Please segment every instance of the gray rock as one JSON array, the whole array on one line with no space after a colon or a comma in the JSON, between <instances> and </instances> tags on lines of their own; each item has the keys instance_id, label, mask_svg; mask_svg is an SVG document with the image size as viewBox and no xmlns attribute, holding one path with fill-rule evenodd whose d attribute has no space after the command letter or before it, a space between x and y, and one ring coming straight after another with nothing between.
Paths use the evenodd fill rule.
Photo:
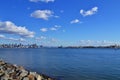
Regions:
<instances>
[{"instance_id":1,"label":"gray rock","mask_svg":"<svg viewBox=\"0 0 120 80\"><path fill-rule=\"evenodd\" d=\"M0 80L54 80L52 79L47 76L40 74L42 75L35 73L37 72L30 72L26 70L21 66L13 65L8 63L4 63L6 62L0 60Z\"/></svg>"}]
</instances>

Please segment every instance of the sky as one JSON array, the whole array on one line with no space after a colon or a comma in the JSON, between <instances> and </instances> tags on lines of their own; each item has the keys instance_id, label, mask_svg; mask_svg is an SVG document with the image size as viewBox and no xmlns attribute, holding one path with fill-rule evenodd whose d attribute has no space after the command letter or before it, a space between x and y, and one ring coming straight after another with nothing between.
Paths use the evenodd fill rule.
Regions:
<instances>
[{"instance_id":1,"label":"sky","mask_svg":"<svg viewBox=\"0 0 120 80\"><path fill-rule=\"evenodd\" d=\"M15 43L20 44L18 43L27 44L32 44L34 43L45 46L61 46L59 45L67 46L71 46L92 45L106 45L119 44L120 42L120 36L119 38L120 30L120 9L119 11L120 5L119 6L120 0L0 0L0 44L6 43L7 44Z\"/></svg>"}]
</instances>

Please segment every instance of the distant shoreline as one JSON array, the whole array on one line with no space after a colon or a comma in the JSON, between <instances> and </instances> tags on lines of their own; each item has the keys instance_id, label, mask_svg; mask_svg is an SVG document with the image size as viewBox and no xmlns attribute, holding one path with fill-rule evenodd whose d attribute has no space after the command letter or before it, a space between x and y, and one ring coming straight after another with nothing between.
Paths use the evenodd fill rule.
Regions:
<instances>
[{"instance_id":1,"label":"distant shoreline","mask_svg":"<svg viewBox=\"0 0 120 80\"><path fill-rule=\"evenodd\" d=\"M75 47L64 47L60 48L56 47L45 47L41 48L0 48L1 49L120 49L120 48L116 48L106 47L93 47L95 48L87 47L81 47L83 48L79 47L81 48Z\"/></svg>"},{"instance_id":2,"label":"distant shoreline","mask_svg":"<svg viewBox=\"0 0 120 80\"><path fill-rule=\"evenodd\" d=\"M34 44L29 44L25 45L20 43L21 44L0 44L0 48L112 48L119 49L120 47L120 45L115 45L117 44L113 45L101 46L61 46L63 45L59 46L46 46Z\"/></svg>"}]
</instances>

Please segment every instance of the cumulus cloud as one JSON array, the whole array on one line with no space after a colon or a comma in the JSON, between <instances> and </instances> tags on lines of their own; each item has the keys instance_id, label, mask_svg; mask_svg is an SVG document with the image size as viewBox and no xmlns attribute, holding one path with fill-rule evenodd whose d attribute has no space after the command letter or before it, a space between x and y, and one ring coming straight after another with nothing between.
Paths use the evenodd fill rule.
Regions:
<instances>
[{"instance_id":1,"label":"cumulus cloud","mask_svg":"<svg viewBox=\"0 0 120 80\"><path fill-rule=\"evenodd\" d=\"M47 32L48 30L48 28L41 28L40 31L43 32Z\"/></svg>"},{"instance_id":2,"label":"cumulus cloud","mask_svg":"<svg viewBox=\"0 0 120 80\"><path fill-rule=\"evenodd\" d=\"M55 26L50 28L51 31L56 31L62 26L56 25Z\"/></svg>"},{"instance_id":3,"label":"cumulus cloud","mask_svg":"<svg viewBox=\"0 0 120 80\"><path fill-rule=\"evenodd\" d=\"M51 46L49 47L59 45L60 40L57 39L49 36L40 36L35 38L36 43L39 43L44 46Z\"/></svg>"},{"instance_id":4,"label":"cumulus cloud","mask_svg":"<svg viewBox=\"0 0 120 80\"><path fill-rule=\"evenodd\" d=\"M98 7L94 7L91 9L86 11L82 9L80 10L80 14L84 16L89 16L94 14L98 11Z\"/></svg>"},{"instance_id":5,"label":"cumulus cloud","mask_svg":"<svg viewBox=\"0 0 120 80\"><path fill-rule=\"evenodd\" d=\"M74 19L76 20L72 20L70 23L72 24L81 22L80 21L79 19Z\"/></svg>"},{"instance_id":6,"label":"cumulus cloud","mask_svg":"<svg viewBox=\"0 0 120 80\"><path fill-rule=\"evenodd\" d=\"M38 10L34 11L32 14L31 12L31 17L38 18L42 19L47 20L51 17L55 17L56 19L56 16L52 15L55 13L53 11L49 10ZM57 17L58 17L58 16L57 15Z\"/></svg>"},{"instance_id":7,"label":"cumulus cloud","mask_svg":"<svg viewBox=\"0 0 120 80\"><path fill-rule=\"evenodd\" d=\"M50 2L54 2L56 0L29 0L32 2L43 2L47 3Z\"/></svg>"},{"instance_id":8,"label":"cumulus cloud","mask_svg":"<svg viewBox=\"0 0 120 80\"><path fill-rule=\"evenodd\" d=\"M19 39L11 37L6 37L5 35L1 35L0 33L0 38L3 39L7 40L16 41L25 42L26 40L22 38L17 38Z\"/></svg>"},{"instance_id":9,"label":"cumulus cloud","mask_svg":"<svg viewBox=\"0 0 120 80\"><path fill-rule=\"evenodd\" d=\"M56 31L62 26L56 25L54 27L46 28L41 28L40 31L43 32L52 31Z\"/></svg>"},{"instance_id":10,"label":"cumulus cloud","mask_svg":"<svg viewBox=\"0 0 120 80\"><path fill-rule=\"evenodd\" d=\"M3 39L12 41L16 41L25 42L26 40L22 38L18 38L20 39L10 37L10 38L3 35L0 35L0 38Z\"/></svg>"},{"instance_id":11,"label":"cumulus cloud","mask_svg":"<svg viewBox=\"0 0 120 80\"><path fill-rule=\"evenodd\" d=\"M60 41L54 38L51 38L51 42L55 42L53 43Z\"/></svg>"},{"instance_id":12,"label":"cumulus cloud","mask_svg":"<svg viewBox=\"0 0 120 80\"><path fill-rule=\"evenodd\" d=\"M30 31L24 27L20 26L16 26L15 24L10 21L6 21L4 22L0 22L0 33L13 34L18 35L22 37L34 37L34 32Z\"/></svg>"},{"instance_id":13,"label":"cumulus cloud","mask_svg":"<svg viewBox=\"0 0 120 80\"><path fill-rule=\"evenodd\" d=\"M19 41L23 42L27 41L25 39L21 38L20 37Z\"/></svg>"},{"instance_id":14,"label":"cumulus cloud","mask_svg":"<svg viewBox=\"0 0 120 80\"><path fill-rule=\"evenodd\" d=\"M44 40L48 38L44 36L39 36L41 37L36 37L35 40Z\"/></svg>"},{"instance_id":15,"label":"cumulus cloud","mask_svg":"<svg viewBox=\"0 0 120 80\"><path fill-rule=\"evenodd\" d=\"M17 41L21 42L25 42L26 40L22 38L18 38L20 39L9 37L11 38L5 38L6 40Z\"/></svg>"},{"instance_id":16,"label":"cumulus cloud","mask_svg":"<svg viewBox=\"0 0 120 80\"><path fill-rule=\"evenodd\" d=\"M90 40L81 40L79 41L80 45L87 46L102 46L113 45L117 43L118 44L120 43L118 42L113 41L101 40L103 41L96 40L98 41Z\"/></svg>"},{"instance_id":17,"label":"cumulus cloud","mask_svg":"<svg viewBox=\"0 0 120 80\"><path fill-rule=\"evenodd\" d=\"M54 27L53 27L51 28L50 29L50 30L55 31L58 29Z\"/></svg>"},{"instance_id":18,"label":"cumulus cloud","mask_svg":"<svg viewBox=\"0 0 120 80\"><path fill-rule=\"evenodd\" d=\"M5 38L5 36L0 34L0 38Z\"/></svg>"},{"instance_id":19,"label":"cumulus cloud","mask_svg":"<svg viewBox=\"0 0 120 80\"><path fill-rule=\"evenodd\" d=\"M61 26L60 25L56 25L53 27L57 28L61 28Z\"/></svg>"},{"instance_id":20,"label":"cumulus cloud","mask_svg":"<svg viewBox=\"0 0 120 80\"><path fill-rule=\"evenodd\" d=\"M41 39L46 39L46 37L44 36L40 36Z\"/></svg>"}]
</instances>

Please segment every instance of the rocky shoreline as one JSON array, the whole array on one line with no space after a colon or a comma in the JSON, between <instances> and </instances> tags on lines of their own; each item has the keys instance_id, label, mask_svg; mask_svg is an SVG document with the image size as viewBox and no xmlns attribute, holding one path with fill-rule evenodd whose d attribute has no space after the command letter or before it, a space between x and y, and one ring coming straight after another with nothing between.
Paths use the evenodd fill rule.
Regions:
<instances>
[{"instance_id":1,"label":"rocky shoreline","mask_svg":"<svg viewBox=\"0 0 120 80\"><path fill-rule=\"evenodd\" d=\"M38 74L38 73L25 70L22 66L19 66L13 65L9 63L3 62L5 61L0 60L0 80L57 80L55 79L54 79L42 74Z\"/></svg>"}]
</instances>

